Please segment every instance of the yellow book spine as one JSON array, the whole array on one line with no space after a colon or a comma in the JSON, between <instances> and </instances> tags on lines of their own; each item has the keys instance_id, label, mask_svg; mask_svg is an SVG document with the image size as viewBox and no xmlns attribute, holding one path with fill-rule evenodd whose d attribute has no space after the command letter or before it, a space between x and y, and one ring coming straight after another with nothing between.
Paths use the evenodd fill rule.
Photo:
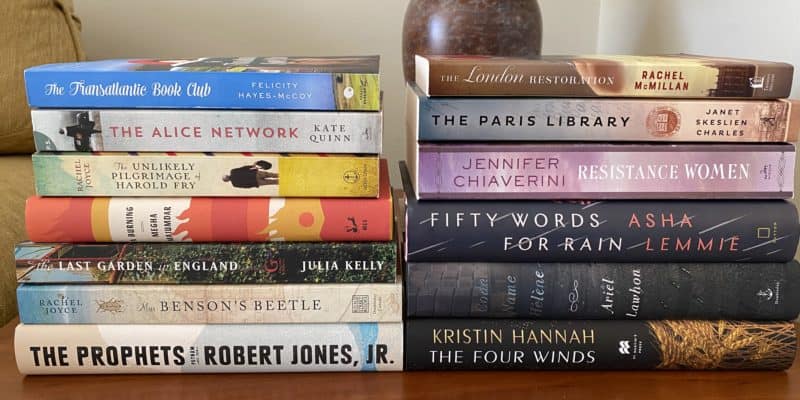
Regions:
<instances>
[{"instance_id":1,"label":"yellow book spine","mask_svg":"<svg viewBox=\"0 0 800 400\"><path fill-rule=\"evenodd\" d=\"M37 194L44 196L158 196L165 197L188 196L251 197L378 197L379 156L248 153L56 153L40 152L33 155Z\"/></svg>"}]
</instances>

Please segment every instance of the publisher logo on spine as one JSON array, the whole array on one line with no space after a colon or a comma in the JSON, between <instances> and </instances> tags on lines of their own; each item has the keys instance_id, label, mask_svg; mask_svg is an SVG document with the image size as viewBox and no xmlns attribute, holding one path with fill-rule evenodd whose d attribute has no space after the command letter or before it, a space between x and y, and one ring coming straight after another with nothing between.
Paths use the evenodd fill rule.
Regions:
<instances>
[{"instance_id":1,"label":"publisher logo on spine","mask_svg":"<svg viewBox=\"0 0 800 400\"><path fill-rule=\"evenodd\" d=\"M757 291L756 294L759 303L767 302L771 303L775 305L779 305L781 301L781 282L777 280L774 284L774 288L772 287L767 287Z\"/></svg>"},{"instance_id":2,"label":"publisher logo on spine","mask_svg":"<svg viewBox=\"0 0 800 400\"><path fill-rule=\"evenodd\" d=\"M618 348L619 353L625 355L629 355L630 353L631 348L630 341L626 340L622 340L624 341L619 341L619 350Z\"/></svg>"},{"instance_id":3,"label":"publisher logo on spine","mask_svg":"<svg viewBox=\"0 0 800 400\"><path fill-rule=\"evenodd\" d=\"M670 107L657 107L648 114L646 121L646 128L651 135L657 137L669 137L678 132L681 124L681 117L677 110Z\"/></svg>"},{"instance_id":4,"label":"publisher logo on spine","mask_svg":"<svg viewBox=\"0 0 800 400\"><path fill-rule=\"evenodd\" d=\"M349 184L353 184L358 182L360 178L360 173L356 170L347 170L343 175L343 180L344 182Z\"/></svg>"},{"instance_id":5,"label":"publisher logo on spine","mask_svg":"<svg viewBox=\"0 0 800 400\"><path fill-rule=\"evenodd\" d=\"M620 355L630 359L635 360L642 354L643 348L643 343L639 339L637 334L634 334L631 339L626 340L622 340L618 341L618 346L617 350Z\"/></svg>"},{"instance_id":6,"label":"publisher logo on spine","mask_svg":"<svg viewBox=\"0 0 800 400\"><path fill-rule=\"evenodd\" d=\"M749 77L749 84L751 88L756 89L762 89L764 88L765 78L764 76L757 76L753 77Z\"/></svg>"}]
</instances>

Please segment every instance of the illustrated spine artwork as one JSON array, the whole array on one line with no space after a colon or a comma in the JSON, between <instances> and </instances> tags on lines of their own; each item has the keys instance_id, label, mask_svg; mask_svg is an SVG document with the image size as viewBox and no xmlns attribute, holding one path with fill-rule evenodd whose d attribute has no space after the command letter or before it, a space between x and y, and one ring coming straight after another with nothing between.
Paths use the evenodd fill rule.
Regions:
<instances>
[{"instance_id":1,"label":"illustrated spine artwork","mask_svg":"<svg viewBox=\"0 0 800 400\"><path fill-rule=\"evenodd\" d=\"M47 285L24 284L16 288L21 322L27 324L249 324L290 323L294 324L319 323L380 322L402 322L402 288L400 284L312 284L294 285L176 285L167 287L150 285Z\"/></svg>"},{"instance_id":2,"label":"illustrated spine artwork","mask_svg":"<svg viewBox=\"0 0 800 400\"><path fill-rule=\"evenodd\" d=\"M104 198L30 197L26 204L26 225L29 239L38 242L227 242L252 241L387 241L392 239L392 198L364 199L306 198L213 198L209 197L169 198L128 197Z\"/></svg>"},{"instance_id":3,"label":"illustrated spine artwork","mask_svg":"<svg viewBox=\"0 0 800 400\"><path fill-rule=\"evenodd\" d=\"M98 283L197 284L275 284L308 283L372 283L395 282L398 259L396 242L369 242L347 243L305 242L298 243L278 241L265 243L238 243L234 244L214 243L111 243L107 244L23 243L16 246L15 257L20 282L58 284Z\"/></svg>"},{"instance_id":4,"label":"illustrated spine artwork","mask_svg":"<svg viewBox=\"0 0 800 400\"><path fill-rule=\"evenodd\" d=\"M119 151L123 152L134 151L228 152L303 153L381 153L382 112L343 112L204 110L135 110L91 109L81 110L35 109L31 111L36 148L40 151Z\"/></svg>"},{"instance_id":5,"label":"illustrated spine artwork","mask_svg":"<svg viewBox=\"0 0 800 400\"><path fill-rule=\"evenodd\" d=\"M40 152L32 156L37 194L44 196L213 196L238 197L378 197L379 160L377 155L372 156L251 153L64 153Z\"/></svg>"},{"instance_id":6,"label":"illustrated spine artwork","mask_svg":"<svg viewBox=\"0 0 800 400\"><path fill-rule=\"evenodd\" d=\"M634 321L555 321L463 319L414 319L406 321L406 369L413 370L616 370L683 369L702 370L784 370L791 366L797 350L796 328L794 322L699 321L686 320Z\"/></svg>"},{"instance_id":7,"label":"illustrated spine artwork","mask_svg":"<svg viewBox=\"0 0 800 400\"><path fill-rule=\"evenodd\" d=\"M642 97L665 98L740 98L771 99L788 97L792 87L793 66L785 63L676 55L672 56L632 56L597 55L587 56L546 57L531 59L479 57L416 56L416 81L429 96L533 96L556 97Z\"/></svg>"},{"instance_id":8,"label":"illustrated spine artwork","mask_svg":"<svg viewBox=\"0 0 800 400\"><path fill-rule=\"evenodd\" d=\"M110 60L59 65L47 65L30 68L25 71L25 81L28 100L31 108L173 108L307 110L344 110L377 111L381 108L380 95L381 91L377 57L335 57L321 58L271 57L231 58L219 57L191 60Z\"/></svg>"},{"instance_id":9,"label":"illustrated spine artwork","mask_svg":"<svg viewBox=\"0 0 800 400\"><path fill-rule=\"evenodd\" d=\"M17 367L22 374L32 375L84 374L214 373L376 371L397 371L403 369L403 340L402 323L353 323L347 324L190 325L64 325L54 326L21 324L16 329L14 342Z\"/></svg>"}]
</instances>

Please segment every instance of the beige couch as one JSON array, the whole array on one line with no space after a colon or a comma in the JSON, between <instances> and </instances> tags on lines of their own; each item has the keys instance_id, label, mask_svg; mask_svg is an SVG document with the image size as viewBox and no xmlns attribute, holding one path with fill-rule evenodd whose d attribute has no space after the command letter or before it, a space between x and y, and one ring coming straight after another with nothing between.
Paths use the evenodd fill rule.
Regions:
<instances>
[{"instance_id":1,"label":"beige couch","mask_svg":"<svg viewBox=\"0 0 800 400\"><path fill-rule=\"evenodd\" d=\"M0 44L3 50L0 59L0 187L4 191L0 201L0 222L3 226L0 235L0 259L2 263L0 270L0 326L16 315L16 308L14 291L16 279L13 251L14 244L25 239L24 218L24 201L33 191L32 167L29 154L33 151L32 131L23 80L23 71L26 67L46 63L72 61L84 59L79 39L79 22L74 14L71 0L1 0L0 6Z\"/></svg>"},{"instance_id":2,"label":"beige couch","mask_svg":"<svg viewBox=\"0 0 800 400\"><path fill-rule=\"evenodd\" d=\"M0 185L3 189L3 197L0 206L0 222L3 226L0 232L0 252L3 268L0 268L0 326L17 314L14 290L16 283L16 276L14 264L13 249L16 243L25 239L24 216L24 200L34 192L31 160L29 155L12 155L0 157Z\"/></svg>"}]
</instances>

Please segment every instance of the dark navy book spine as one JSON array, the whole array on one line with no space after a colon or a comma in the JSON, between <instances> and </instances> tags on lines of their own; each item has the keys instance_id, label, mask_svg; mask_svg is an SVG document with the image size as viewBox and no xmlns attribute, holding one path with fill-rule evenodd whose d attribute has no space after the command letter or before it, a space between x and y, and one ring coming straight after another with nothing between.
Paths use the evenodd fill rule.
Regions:
<instances>
[{"instance_id":1,"label":"dark navy book spine","mask_svg":"<svg viewBox=\"0 0 800 400\"><path fill-rule=\"evenodd\" d=\"M467 318L582 319L638 320L681 319L793 320L800 312L800 263L793 261L788 263L699 264L693 263L638 264L632 263L409 263L404 276L406 287L406 313L408 317Z\"/></svg>"},{"instance_id":2,"label":"dark navy book spine","mask_svg":"<svg viewBox=\"0 0 800 400\"><path fill-rule=\"evenodd\" d=\"M405 322L406 339L405 358L407 370L640 370L663 369L714 370L785 370L793 364L797 348L796 328L794 322L766 322L715 320L603 321L548 321L504 319L412 319Z\"/></svg>"},{"instance_id":3,"label":"dark navy book spine","mask_svg":"<svg viewBox=\"0 0 800 400\"><path fill-rule=\"evenodd\" d=\"M787 262L793 259L800 235L797 208L789 202L780 200L639 200L595 201L469 200L417 201L406 168L402 168L407 205L406 218L407 262L464 261L469 262Z\"/></svg>"}]
</instances>

